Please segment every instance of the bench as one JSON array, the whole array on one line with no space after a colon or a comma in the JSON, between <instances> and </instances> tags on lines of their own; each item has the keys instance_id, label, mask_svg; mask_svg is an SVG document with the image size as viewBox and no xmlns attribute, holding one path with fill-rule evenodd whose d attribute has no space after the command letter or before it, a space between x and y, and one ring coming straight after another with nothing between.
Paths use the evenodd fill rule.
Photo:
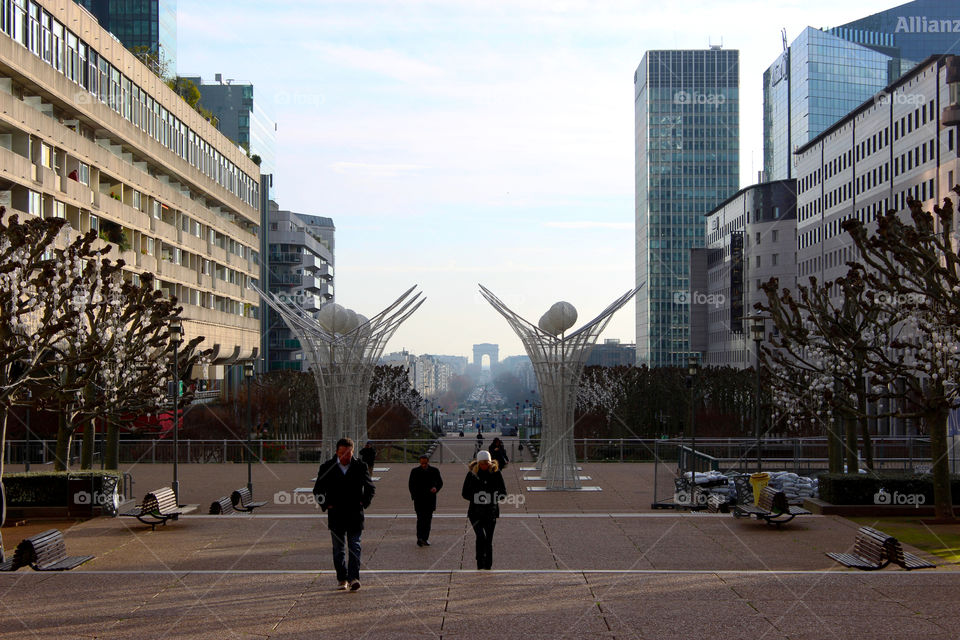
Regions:
<instances>
[{"instance_id":1,"label":"bench","mask_svg":"<svg viewBox=\"0 0 960 640\"><path fill-rule=\"evenodd\" d=\"M146 494L141 504L129 511L118 514L124 517L135 517L142 522L151 526L151 530L155 530L157 524L166 524L168 520L178 520L179 516L187 512L178 505L175 493L168 486Z\"/></svg>"},{"instance_id":2,"label":"bench","mask_svg":"<svg viewBox=\"0 0 960 640\"><path fill-rule=\"evenodd\" d=\"M252 512L257 508L265 505L267 502L253 502L252 494L249 488L245 487L234 491L231 495L231 500L234 508L239 511Z\"/></svg>"},{"instance_id":3,"label":"bench","mask_svg":"<svg viewBox=\"0 0 960 640\"><path fill-rule=\"evenodd\" d=\"M24 566L30 566L37 571L60 571L72 569L92 559L95 556L67 556L64 538L62 532L56 529L50 529L21 541L15 551L13 559L7 561L0 565L0 570L7 571L15 571Z\"/></svg>"},{"instance_id":4,"label":"bench","mask_svg":"<svg viewBox=\"0 0 960 640\"><path fill-rule=\"evenodd\" d=\"M884 568L892 562L908 570L923 568L931 568L935 566L910 553L904 551L900 542L894 537L873 528L865 526L857 530L853 553L827 552L827 556L845 566L865 570L876 570Z\"/></svg>"},{"instance_id":5,"label":"bench","mask_svg":"<svg viewBox=\"0 0 960 640\"><path fill-rule=\"evenodd\" d=\"M767 524L779 526L790 521L798 515L809 515L810 512L800 507L792 506L788 504L785 494L767 486L762 489L757 505L747 502L739 502L733 509L733 516L737 518L754 516L757 520L764 520Z\"/></svg>"},{"instance_id":6,"label":"bench","mask_svg":"<svg viewBox=\"0 0 960 640\"><path fill-rule=\"evenodd\" d=\"M728 513L730 509L730 499L715 493L710 493L707 497L706 505L708 513Z\"/></svg>"},{"instance_id":7,"label":"bench","mask_svg":"<svg viewBox=\"0 0 960 640\"><path fill-rule=\"evenodd\" d=\"M231 498L224 496L212 502L210 506L209 513L212 515L223 515L230 514L235 512Z\"/></svg>"}]
</instances>

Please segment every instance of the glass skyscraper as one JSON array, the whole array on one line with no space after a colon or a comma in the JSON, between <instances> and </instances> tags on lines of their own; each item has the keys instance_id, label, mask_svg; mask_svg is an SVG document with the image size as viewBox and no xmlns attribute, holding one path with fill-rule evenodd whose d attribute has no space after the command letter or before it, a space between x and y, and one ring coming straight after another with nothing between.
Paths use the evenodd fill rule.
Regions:
<instances>
[{"instance_id":1,"label":"glass skyscraper","mask_svg":"<svg viewBox=\"0 0 960 640\"><path fill-rule=\"evenodd\" d=\"M764 167L768 181L795 177L793 151L814 138L928 56L937 54L960 53L960 4L941 0L917 0L837 27L823 30L807 27L764 73Z\"/></svg>"},{"instance_id":2,"label":"glass skyscraper","mask_svg":"<svg viewBox=\"0 0 960 640\"><path fill-rule=\"evenodd\" d=\"M160 59L168 63L168 73L173 76L176 72L177 38L177 27L176 0L74 0L94 15L102 27L115 35L127 48L146 47L152 52L159 55Z\"/></svg>"},{"instance_id":3,"label":"glass skyscraper","mask_svg":"<svg viewBox=\"0 0 960 640\"><path fill-rule=\"evenodd\" d=\"M652 366L685 366L690 352L690 249L704 246L704 215L739 189L739 51L715 47L705 50L675 50L647 51L635 75L636 284L646 283L636 297L637 363Z\"/></svg>"}]
</instances>

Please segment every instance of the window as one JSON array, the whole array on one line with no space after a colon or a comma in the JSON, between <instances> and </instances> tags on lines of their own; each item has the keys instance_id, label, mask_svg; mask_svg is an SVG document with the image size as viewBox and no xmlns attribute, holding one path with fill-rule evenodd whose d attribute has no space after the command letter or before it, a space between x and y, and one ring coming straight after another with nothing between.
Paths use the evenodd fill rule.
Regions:
<instances>
[{"instance_id":1,"label":"window","mask_svg":"<svg viewBox=\"0 0 960 640\"><path fill-rule=\"evenodd\" d=\"M771 239L773 242L777 242L778 238L778 230L772 230L771 235Z\"/></svg>"}]
</instances>

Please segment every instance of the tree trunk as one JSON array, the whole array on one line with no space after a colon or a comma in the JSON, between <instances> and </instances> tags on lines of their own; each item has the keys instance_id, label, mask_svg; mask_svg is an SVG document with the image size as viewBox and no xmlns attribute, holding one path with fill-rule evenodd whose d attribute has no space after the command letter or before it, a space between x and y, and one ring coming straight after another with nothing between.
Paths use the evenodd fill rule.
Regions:
<instances>
[{"instance_id":1,"label":"tree trunk","mask_svg":"<svg viewBox=\"0 0 960 640\"><path fill-rule=\"evenodd\" d=\"M842 447L842 443L836 428L837 424L837 420L835 415L831 415L826 422L828 458L828 467L830 473L843 473Z\"/></svg>"},{"instance_id":2,"label":"tree trunk","mask_svg":"<svg viewBox=\"0 0 960 640\"><path fill-rule=\"evenodd\" d=\"M83 434L81 444L80 466L81 470L90 470L92 467L93 453L95 442L95 423L93 419L86 419L83 425Z\"/></svg>"},{"instance_id":3,"label":"tree trunk","mask_svg":"<svg viewBox=\"0 0 960 640\"><path fill-rule=\"evenodd\" d=\"M108 419L106 434L106 440L104 456L105 456L105 469L110 470L119 470L119 425L114 421Z\"/></svg>"},{"instance_id":4,"label":"tree trunk","mask_svg":"<svg viewBox=\"0 0 960 640\"><path fill-rule=\"evenodd\" d=\"M954 520L948 453L948 442L947 427L949 411L944 407L938 407L933 410L924 414L923 419L929 435L931 444L931 455L935 510L936 518L940 520Z\"/></svg>"},{"instance_id":5,"label":"tree trunk","mask_svg":"<svg viewBox=\"0 0 960 640\"><path fill-rule=\"evenodd\" d=\"M68 428L67 410L61 410L58 420L58 429L54 465L54 471L66 471L69 466L69 460L70 446L72 438L72 433Z\"/></svg>"},{"instance_id":6,"label":"tree trunk","mask_svg":"<svg viewBox=\"0 0 960 640\"><path fill-rule=\"evenodd\" d=\"M847 469L846 472L852 474L859 473L858 441L857 436L857 418L852 412L843 412L843 421L845 432L845 456Z\"/></svg>"},{"instance_id":7,"label":"tree trunk","mask_svg":"<svg viewBox=\"0 0 960 640\"><path fill-rule=\"evenodd\" d=\"M867 403L866 382L865 376L860 375L857 390L857 395L860 431L866 465L868 469L874 470L874 461L872 440L869 428L869 420Z\"/></svg>"}]
</instances>

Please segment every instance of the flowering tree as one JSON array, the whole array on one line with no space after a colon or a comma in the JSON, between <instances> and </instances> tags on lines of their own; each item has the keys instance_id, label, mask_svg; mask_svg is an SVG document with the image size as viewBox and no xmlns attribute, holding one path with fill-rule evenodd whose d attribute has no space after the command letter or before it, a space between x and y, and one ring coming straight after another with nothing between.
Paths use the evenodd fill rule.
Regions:
<instances>
[{"instance_id":1,"label":"flowering tree","mask_svg":"<svg viewBox=\"0 0 960 640\"><path fill-rule=\"evenodd\" d=\"M847 220L843 226L853 239L866 267L864 277L871 288L903 319L900 334L890 342L888 349L876 353L871 363L873 392L890 393L901 400L900 415L919 415L923 428L930 437L936 515L938 519L954 520L948 460L947 421L950 410L960 405L960 343L960 257L954 227L954 208L951 198L945 198L942 206L934 206L932 213L923 211L920 201L908 200L910 219L905 221L892 211L878 219L876 233L868 234L863 223L855 219Z\"/></svg>"}]
</instances>

